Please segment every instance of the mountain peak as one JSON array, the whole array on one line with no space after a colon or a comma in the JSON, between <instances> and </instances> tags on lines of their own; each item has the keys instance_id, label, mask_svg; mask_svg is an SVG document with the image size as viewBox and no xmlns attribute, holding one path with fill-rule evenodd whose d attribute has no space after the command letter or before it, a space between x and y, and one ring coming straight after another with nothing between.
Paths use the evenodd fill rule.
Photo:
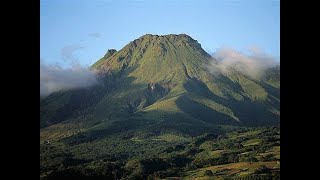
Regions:
<instances>
[{"instance_id":1,"label":"mountain peak","mask_svg":"<svg viewBox=\"0 0 320 180\"><path fill-rule=\"evenodd\" d=\"M130 42L126 47L129 48L133 48L141 46L147 46L145 47L152 46L157 47L159 47L154 49L158 50L163 50L169 47L169 46L175 48L188 47L200 52L202 54L207 57L212 57L204 51L201 46L201 44L190 36L186 34L182 33L183 34L172 34L162 35L146 34Z\"/></svg>"},{"instance_id":2,"label":"mountain peak","mask_svg":"<svg viewBox=\"0 0 320 180\"><path fill-rule=\"evenodd\" d=\"M153 72L158 72L159 68L164 69L166 68L171 70L176 73L175 69L178 67L187 77L191 74L196 74L195 71L204 65L202 64L212 57L203 50L200 43L186 34L176 34L160 35L146 34L132 41L119 51L113 50L109 50L104 57L93 65L93 68L105 70L109 70L114 69L123 70L133 66L139 65L149 67L146 69L151 69L155 68ZM148 76L149 72L139 74L144 74L144 78ZM193 69L188 72L183 69ZM165 73L160 76L164 76L168 73Z\"/></svg>"},{"instance_id":3,"label":"mountain peak","mask_svg":"<svg viewBox=\"0 0 320 180\"><path fill-rule=\"evenodd\" d=\"M193 39L192 37L186 34L182 33L183 34L172 34L162 35L150 34L146 34L142 36L135 40L135 41L148 40L156 40L160 41L162 40L175 41L179 41L179 40L187 42L194 42L198 43L198 41Z\"/></svg>"},{"instance_id":4,"label":"mountain peak","mask_svg":"<svg viewBox=\"0 0 320 180\"><path fill-rule=\"evenodd\" d=\"M108 49L107 53L104 55L105 60L106 59L113 55L113 54L117 52L117 50L113 49Z\"/></svg>"},{"instance_id":5,"label":"mountain peak","mask_svg":"<svg viewBox=\"0 0 320 180\"><path fill-rule=\"evenodd\" d=\"M190 36L184 33L180 33L182 34L170 34L164 35L150 34L146 34L140 37L186 37L192 39Z\"/></svg>"}]
</instances>

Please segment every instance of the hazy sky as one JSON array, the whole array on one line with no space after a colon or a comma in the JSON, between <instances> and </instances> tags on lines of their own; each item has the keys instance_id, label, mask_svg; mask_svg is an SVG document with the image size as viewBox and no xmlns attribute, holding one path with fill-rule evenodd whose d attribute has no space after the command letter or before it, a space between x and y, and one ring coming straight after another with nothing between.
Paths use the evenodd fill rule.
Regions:
<instances>
[{"instance_id":1,"label":"hazy sky","mask_svg":"<svg viewBox=\"0 0 320 180\"><path fill-rule=\"evenodd\" d=\"M66 65L77 61L82 65L90 65L103 56L107 50L113 48L119 50L131 41L147 33L160 35L185 33L197 40L208 53L214 53L218 48L225 47L229 47L244 52L251 47L257 47L262 49L270 55L278 58L280 54L280 0L162 0L40 0L40 56L42 62L50 64L58 64L65 67Z\"/></svg>"}]
</instances>

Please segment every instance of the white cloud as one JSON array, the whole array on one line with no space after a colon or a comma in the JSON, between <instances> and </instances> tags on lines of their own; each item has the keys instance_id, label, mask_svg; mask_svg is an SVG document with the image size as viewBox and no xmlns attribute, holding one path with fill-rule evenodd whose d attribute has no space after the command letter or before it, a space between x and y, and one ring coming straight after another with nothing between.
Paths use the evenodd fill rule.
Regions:
<instances>
[{"instance_id":1,"label":"white cloud","mask_svg":"<svg viewBox=\"0 0 320 180\"><path fill-rule=\"evenodd\" d=\"M91 37L95 38L99 38L103 35L102 34L98 32L93 32L95 33L89 33L88 35Z\"/></svg>"},{"instance_id":2,"label":"white cloud","mask_svg":"<svg viewBox=\"0 0 320 180\"><path fill-rule=\"evenodd\" d=\"M266 54L263 50L257 47L251 47L247 50L249 50L249 55L239 52L231 48L222 48L217 50L213 56L217 61L212 61L208 68L212 73L217 74L228 74L231 70L235 70L243 74L250 76L251 78L258 79L263 75L263 71L267 68L277 65L278 63L275 58L271 56Z\"/></svg>"},{"instance_id":3,"label":"white cloud","mask_svg":"<svg viewBox=\"0 0 320 180\"><path fill-rule=\"evenodd\" d=\"M97 83L96 74L95 72L88 69L89 68L82 67L79 65L75 65L70 68L62 68L61 66L57 65L48 65L40 63L40 96L46 96L56 91L63 90L72 89L83 88L91 86Z\"/></svg>"},{"instance_id":4,"label":"white cloud","mask_svg":"<svg viewBox=\"0 0 320 180\"><path fill-rule=\"evenodd\" d=\"M75 52L80 50L84 49L84 46L82 46L77 44L74 44L66 46L61 49L60 53L63 59L64 60L71 63L71 64L75 64L79 61L78 60L74 55Z\"/></svg>"}]
</instances>

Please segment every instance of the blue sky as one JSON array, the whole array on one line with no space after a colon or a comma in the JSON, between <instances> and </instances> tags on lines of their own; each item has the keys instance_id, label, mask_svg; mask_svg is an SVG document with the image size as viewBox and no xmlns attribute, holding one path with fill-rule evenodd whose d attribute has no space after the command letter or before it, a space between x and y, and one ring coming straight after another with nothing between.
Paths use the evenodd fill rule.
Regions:
<instances>
[{"instance_id":1,"label":"blue sky","mask_svg":"<svg viewBox=\"0 0 320 180\"><path fill-rule=\"evenodd\" d=\"M245 53L248 47L258 47L264 50L269 55L279 58L280 54L280 0L161 0L40 0L40 55L41 61L50 64L58 64L65 67L73 61L77 61L82 65L86 66L90 65L99 59L105 54L107 50L113 48L119 50L131 41L147 33L160 35L185 33L197 40L208 53L214 53L218 48L225 47L230 47Z\"/></svg>"}]
</instances>

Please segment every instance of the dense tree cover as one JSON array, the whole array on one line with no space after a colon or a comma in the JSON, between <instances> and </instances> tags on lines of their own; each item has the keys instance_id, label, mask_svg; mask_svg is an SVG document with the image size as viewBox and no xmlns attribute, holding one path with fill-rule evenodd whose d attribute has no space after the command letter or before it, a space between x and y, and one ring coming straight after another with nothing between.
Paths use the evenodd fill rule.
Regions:
<instances>
[{"instance_id":1,"label":"dense tree cover","mask_svg":"<svg viewBox=\"0 0 320 180\"><path fill-rule=\"evenodd\" d=\"M188 171L211 166L242 162L264 162L280 160L277 156L280 150L278 149L280 140L279 132L279 128L256 128L252 129L244 129L218 136L211 134L206 134L192 138L188 141L182 142L169 142L158 140L137 140L133 141L129 139L109 139L101 142L108 144L113 149L104 149L109 153L101 153L103 146L96 147L96 149L87 149L85 144L93 142L84 142L80 140L76 146L68 146L68 141L64 141L48 143L42 143L40 146L40 173L42 179L52 179L89 177L97 179L101 178L110 179L150 179L170 177L182 177ZM261 179L276 178L280 176L278 172L274 172L265 166L261 166L254 171L254 173L247 177L242 177L249 179ZM214 176L224 171L220 170L215 172L209 171L205 173L208 176Z\"/></svg>"}]
</instances>

